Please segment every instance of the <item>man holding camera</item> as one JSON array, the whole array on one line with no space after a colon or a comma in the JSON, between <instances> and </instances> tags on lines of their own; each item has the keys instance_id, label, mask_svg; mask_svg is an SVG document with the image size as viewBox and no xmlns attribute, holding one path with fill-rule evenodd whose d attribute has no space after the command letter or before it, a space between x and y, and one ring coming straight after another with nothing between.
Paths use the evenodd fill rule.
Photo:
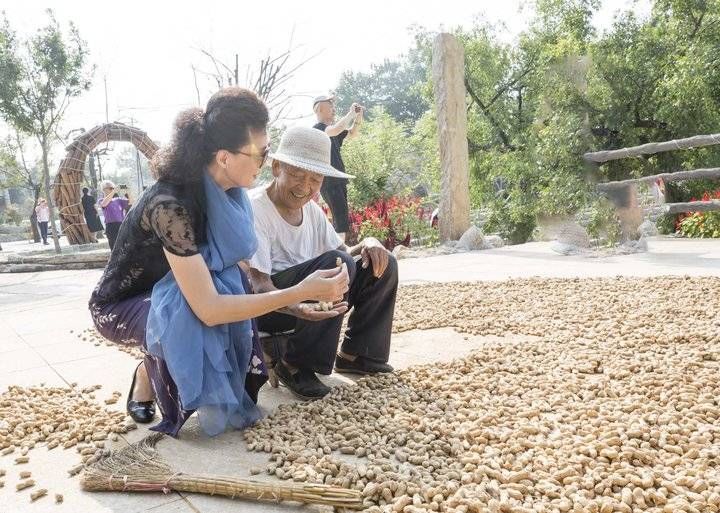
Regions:
<instances>
[{"instance_id":1,"label":"man holding camera","mask_svg":"<svg viewBox=\"0 0 720 513\"><path fill-rule=\"evenodd\" d=\"M332 167L344 173L345 169L341 154L341 148L345 137L353 137L357 135L363 119L363 107L356 103L352 104L348 113L339 120L335 121L335 97L331 95L326 95L314 98L313 108L318 122L313 127L325 132L330 137L332 145L331 150L331 163ZM341 178L327 177L324 181L320 192L324 200L328 205L332 214L333 226L343 242L349 229L349 213L347 195L347 179Z\"/></svg>"},{"instance_id":2,"label":"man holding camera","mask_svg":"<svg viewBox=\"0 0 720 513\"><path fill-rule=\"evenodd\" d=\"M112 252L120 226L130 206L130 200L126 197L120 197L116 190L116 185L111 181L107 180L101 183L101 187L104 197L97 202L102 209L105 221L105 230L108 240L109 246ZM122 193L127 191L127 185L120 185L119 189Z\"/></svg>"}]
</instances>

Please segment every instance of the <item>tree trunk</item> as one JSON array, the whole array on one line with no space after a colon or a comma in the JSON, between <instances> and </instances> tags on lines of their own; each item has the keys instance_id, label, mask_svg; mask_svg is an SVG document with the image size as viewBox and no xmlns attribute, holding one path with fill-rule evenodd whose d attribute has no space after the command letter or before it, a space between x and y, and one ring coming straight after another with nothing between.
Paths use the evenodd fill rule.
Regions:
<instances>
[{"instance_id":1,"label":"tree trunk","mask_svg":"<svg viewBox=\"0 0 720 513\"><path fill-rule=\"evenodd\" d=\"M52 198L49 173L47 140L43 138L41 141L43 172L43 177L46 191L47 199L50 215L50 226L56 253L60 254L61 250L59 242L59 236L56 229L56 219L54 205Z\"/></svg>"},{"instance_id":2,"label":"tree trunk","mask_svg":"<svg viewBox=\"0 0 720 513\"><path fill-rule=\"evenodd\" d=\"M34 187L33 192L34 203L33 206L30 219L31 223L31 230L34 243L39 243L41 239L37 223L37 215L35 209L37 207L38 201L40 194L40 185Z\"/></svg>"}]
</instances>

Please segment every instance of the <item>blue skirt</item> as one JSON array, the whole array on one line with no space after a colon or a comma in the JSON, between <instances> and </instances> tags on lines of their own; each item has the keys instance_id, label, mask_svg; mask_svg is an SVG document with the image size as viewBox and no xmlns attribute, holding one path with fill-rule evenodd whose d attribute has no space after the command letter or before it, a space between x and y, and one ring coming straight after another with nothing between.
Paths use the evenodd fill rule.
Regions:
<instances>
[{"instance_id":1,"label":"blue skirt","mask_svg":"<svg viewBox=\"0 0 720 513\"><path fill-rule=\"evenodd\" d=\"M162 415L162 421L149 429L176 437L182 426L195 410L186 410L182 406L176 386L163 359L148 353L146 349L146 327L150 304L151 290L145 293L116 302L90 305L90 310L93 321L100 334L109 340L119 344L136 346L145 353L144 363L155 394L155 400ZM261 345L258 336L256 323L253 318L252 323L253 336L252 341L252 353L245 381L245 389L252 400L256 403L259 390L268 378ZM246 289L250 290L250 283L245 283ZM243 282L247 281L243 274Z\"/></svg>"}]
</instances>

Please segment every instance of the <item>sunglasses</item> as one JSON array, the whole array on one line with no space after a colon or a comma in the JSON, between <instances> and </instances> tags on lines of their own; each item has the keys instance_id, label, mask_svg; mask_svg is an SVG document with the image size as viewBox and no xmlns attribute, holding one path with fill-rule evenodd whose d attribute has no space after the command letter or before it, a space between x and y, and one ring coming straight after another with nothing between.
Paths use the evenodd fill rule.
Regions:
<instances>
[{"instance_id":1,"label":"sunglasses","mask_svg":"<svg viewBox=\"0 0 720 513\"><path fill-rule=\"evenodd\" d=\"M254 158L259 162L259 166L260 168L264 165L268 158L270 151L270 146L268 145L263 151L261 155L253 154L241 151L236 151L226 150L233 154L239 154Z\"/></svg>"}]
</instances>

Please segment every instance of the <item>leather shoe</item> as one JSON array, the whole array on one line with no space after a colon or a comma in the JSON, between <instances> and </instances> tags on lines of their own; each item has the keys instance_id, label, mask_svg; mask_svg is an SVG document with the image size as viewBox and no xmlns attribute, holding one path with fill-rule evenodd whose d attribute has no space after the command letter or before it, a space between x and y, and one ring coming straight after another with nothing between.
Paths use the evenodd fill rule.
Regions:
<instances>
[{"instance_id":1,"label":"leather shoe","mask_svg":"<svg viewBox=\"0 0 720 513\"><path fill-rule=\"evenodd\" d=\"M299 369L293 375L280 359L276 364L274 368L275 373L280 381L297 397L303 400L313 400L322 398L330 392L331 388L321 382L314 372L308 369Z\"/></svg>"},{"instance_id":2,"label":"leather shoe","mask_svg":"<svg viewBox=\"0 0 720 513\"><path fill-rule=\"evenodd\" d=\"M138 367L144 363L142 361L135 370L130 388L126 405L127 414L137 423L150 423L154 419L155 411L154 401L137 401L133 399Z\"/></svg>"},{"instance_id":3,"label":"leather shoe","mask_svg":"<svg viewBox=\"0 0 720 513\"><path fill-rule=\"evenodd\" d=\"M386 363L376 361L360 356L356 356L355 360L349 360L337 354L335 364L335 371L339 373L345 373L365 375L371 374L388 373L393 372L393 367Z\"/></svg>"}]
</instances>

